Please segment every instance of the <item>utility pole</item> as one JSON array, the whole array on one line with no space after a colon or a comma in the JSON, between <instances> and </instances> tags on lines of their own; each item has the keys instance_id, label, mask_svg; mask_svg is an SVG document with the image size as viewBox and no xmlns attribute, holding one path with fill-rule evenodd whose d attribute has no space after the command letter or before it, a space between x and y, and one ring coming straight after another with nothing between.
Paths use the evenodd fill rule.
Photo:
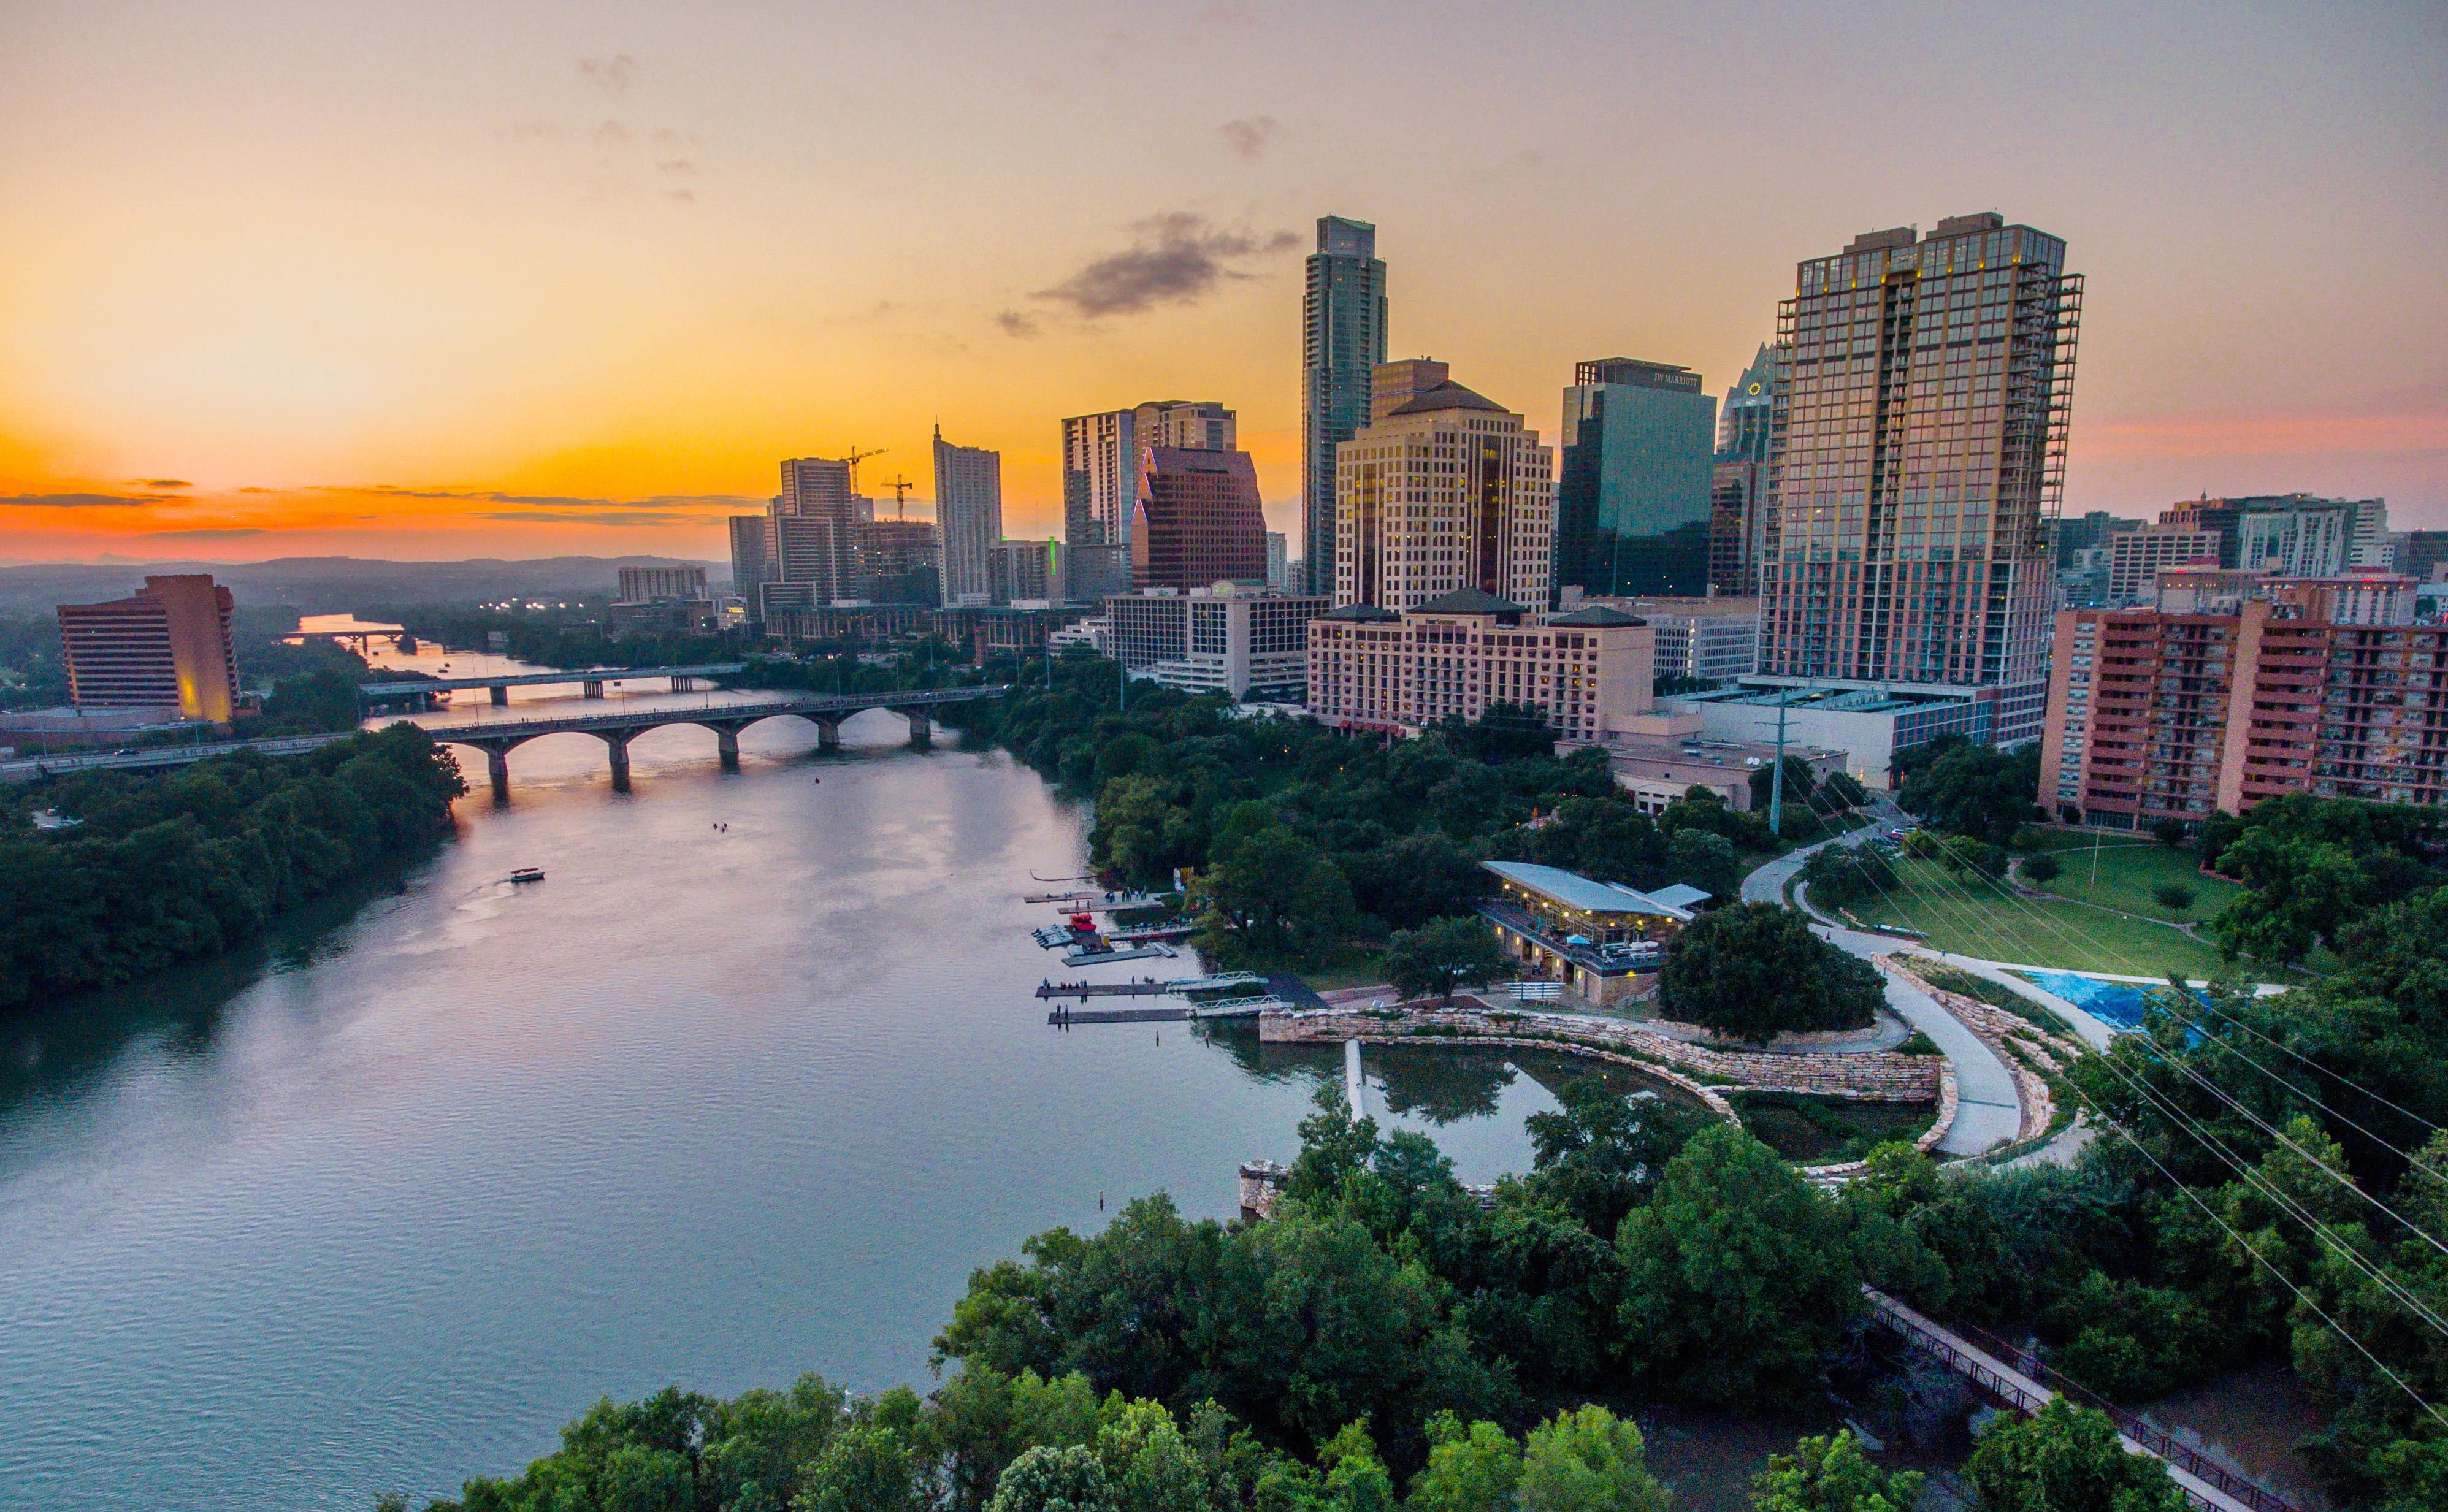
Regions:
<instances>
[{"instance_id":1,"label":"utility pole","mask_svg":"<svg viewBox=\"0 0 2448 1512\"><path fill-rule=\"evenodd\" d=\"M1782 793L1785 779L1784 756L1787 733L1787 709L1790 689L1781 689L1778 708L1779 714L1776 736L1769 822L1772 838L1781 835Z\"/></svg>"}]
</instances>

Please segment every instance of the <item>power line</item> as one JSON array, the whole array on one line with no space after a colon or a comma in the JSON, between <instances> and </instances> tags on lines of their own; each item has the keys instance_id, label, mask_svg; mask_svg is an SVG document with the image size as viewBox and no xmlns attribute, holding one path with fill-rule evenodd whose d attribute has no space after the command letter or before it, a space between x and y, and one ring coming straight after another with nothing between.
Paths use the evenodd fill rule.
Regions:
<instances>
[{"instance_id":1,"label":"power line","mask_svg":"<svg viewBox=\"0 0 2448 1512\"><path fill-rule=\"evenodd\" d=\"M2316 1070L2320 1071L2419 1124L2435 1132L2448 1132L2439 1125L2355 1082L2350 1079L2305 1056L2285 1043L2266 1035L2207 1002L2205 1007L2248 1033ZM2309 1100L2309 1095L2298 1092Z\"/></svg>"}]
</instances>

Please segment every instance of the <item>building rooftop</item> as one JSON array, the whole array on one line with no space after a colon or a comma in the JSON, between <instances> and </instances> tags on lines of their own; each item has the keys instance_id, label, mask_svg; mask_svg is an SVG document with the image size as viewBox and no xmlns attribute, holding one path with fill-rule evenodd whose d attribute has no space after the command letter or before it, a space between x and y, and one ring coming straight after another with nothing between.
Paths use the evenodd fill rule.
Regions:
<instances>
[{"instance_id":1,"label":"building rooftop","mask_svg":"<svg viewBox=\"0 0 2448 1512\"><path fill-rule=\"evenodd\" d=\"M1473 410L1502 413L1511 413L1505 407L1448 379L1387 411L1389 416L1457 410Z\"/></svg>"},{"instance_id":2,"label":"building rooftop","mask_svg":"<svg viewBox=\"0 0 2448 1512\"><path fill-rule=\"evenodd\" d=\"M1588 627L1639 626L1648 623L1644 619L1606 605L1595 605L1550 618L1544 622L1550 625Z\"/></svg>"},{"instance_id":3,"label":"building rooftop","mask_svg":"<svg viewBox=\"0 0 2448 1512\"><path fill-rule=\"evenodd\" d=\"M1691 909L1617 884L1597 881L1561 869L1523 862L1485 861L1483 868L1501 878L1539 893L1566 908L1587 913L1637 913L1662 916L1687 922L1692 918Z\"/></svg>"},{"instance_id":4,"label":"building rooftop","mask_svg":"<svg viewBox=\"0 0 2448 1512\"><path fill-rule=\"evenodd\" d=\"M1421 614L1459 614L1520 615L1527 612L1523 606L1477 588L1464 588L1453 591L1415 606L1410 612Z\"/></svg>"},{"instance_id":5,"label":"building rooftop","mask_svg":"<svg viewBox=\"0 0 2448 1512\"><path fill-rule=\"evenodd\" d=\"M1334 621L1367 622L1387 622L1399 621L1400 615L1373 604L1353 603L1335 607L1318 618Z\"/></svg>"}]
</instances>

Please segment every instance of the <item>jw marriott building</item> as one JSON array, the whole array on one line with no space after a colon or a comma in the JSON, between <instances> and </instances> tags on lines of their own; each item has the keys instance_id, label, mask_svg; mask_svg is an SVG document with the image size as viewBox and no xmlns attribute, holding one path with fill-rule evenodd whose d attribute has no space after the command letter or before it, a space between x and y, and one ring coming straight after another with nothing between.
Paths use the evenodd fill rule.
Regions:
<instances>
[{"instance_id":1,"label":"jw marriott building","mask_svg":"<svg viewBox=\"0 0 2448 1512\"><path fill-rule=\"evenodd\" d=\"M1778 384L1771 423L1761 581L1761 676L1767 681L1943 685L1990 705L1987 737L2006 745L2037 737L2045 718L2054 563L2049 524L2059 508L2082 279L2065 272L2063 240L1989 213L1942 219L1926 237L1903 228L1864 234L1839 254L1799 263L1796 296L1780 306Z\"/></svg>"}]
</instances>

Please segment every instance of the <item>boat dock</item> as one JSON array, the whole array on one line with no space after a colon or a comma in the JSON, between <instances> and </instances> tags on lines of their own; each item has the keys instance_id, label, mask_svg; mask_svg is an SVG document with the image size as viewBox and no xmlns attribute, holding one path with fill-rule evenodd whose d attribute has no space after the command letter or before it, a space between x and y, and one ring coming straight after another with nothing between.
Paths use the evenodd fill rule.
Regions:
<instances>
[{"instance_id":1,"label":"boat dock","mask_svg":"<svg viewBox=\"0 0 2448 1512\"><path fill-rule=\"evenodd\" d=\"M1075 1009L1058 1006L1048 1014L1048 1024L1061 1025L1094 1024L1178 1022L1232 1018L1254 1018L1264 1012L1287 1010L1289 1005L1272 995L1230 1000L1214 1004L1175 1007L1141 1007L1104 1009Z\"/></svg>"},{"instance_id":2,"label":"boat dock","mask_svg":"<svg viewBox=\"0 0 2448 1512\"><path fill-rule=\"evenodd\" d=\"M1175 959L1178 953L1169 947L1161 945L1150 945L1144 947L1126 949L1097 951L1074 950L1063 955L1062 964L1068 967L1107 964L1147 959Z\"/></svg>"},{"instance_id":3,"label":"boat dock","mask_svg":"<svg viewBox=\"0 0 2448 1512\"><path fill-rule=\"evenodd\" d=\"M1030 894L1024 897L1023 902L1033 905L1058 905L1072 912L1116 911L1157 907L1161 906L1162 899L1155 894L1086 890L1076 890L1071 892Z\"/></svg>"},{"instance_id":4,"label":"boat dock","mask_svg":"<svg viewBox=\"0 0 2448 1512\"><path fill-rule=\"evenodd\" d=\"M1263 986L1268 979L1264 975L1252 972L1236 972L1201 977L1163 980L1149 978L1124 983L1042 983L1035 995L1042 999L1189 994L1203 991Z\"/></svg>"}]
</instances>

